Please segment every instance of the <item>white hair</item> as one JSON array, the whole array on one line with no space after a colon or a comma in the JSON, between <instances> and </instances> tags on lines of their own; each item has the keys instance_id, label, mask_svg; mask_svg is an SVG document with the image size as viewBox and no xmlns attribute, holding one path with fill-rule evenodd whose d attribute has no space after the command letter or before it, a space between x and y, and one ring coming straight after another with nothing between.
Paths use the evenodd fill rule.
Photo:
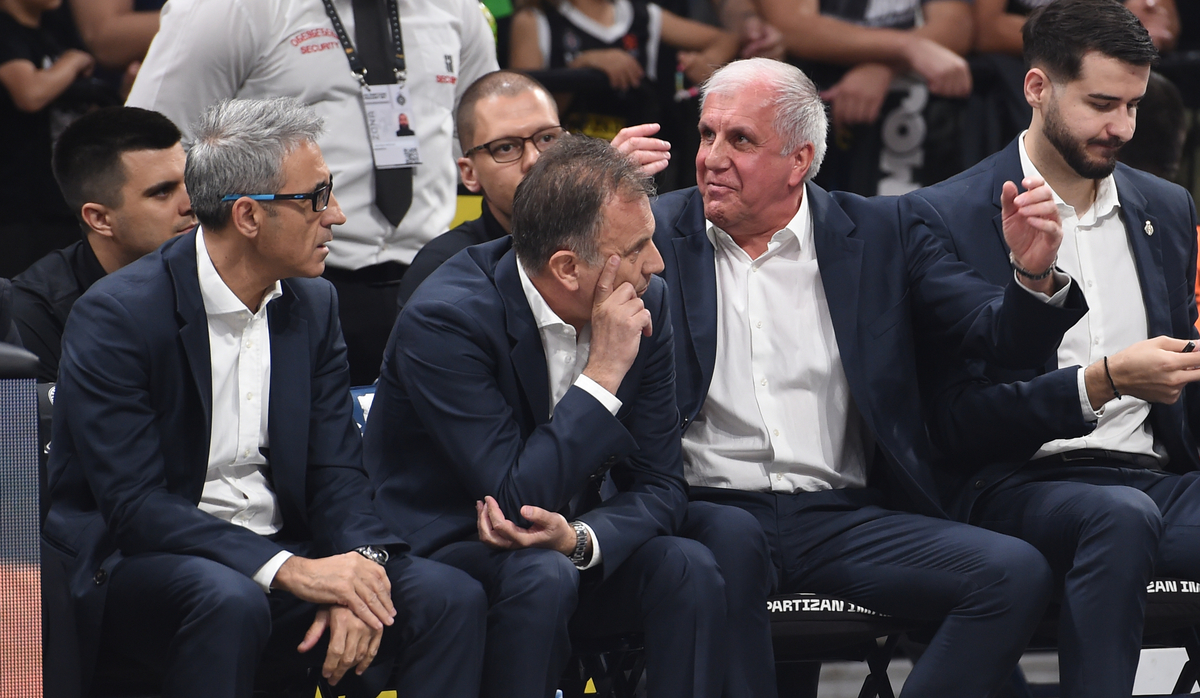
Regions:
<instances>
[{"instance_id":1,"label":"white hair","mask_svg":"<svg viewBox=\"0 0 1200 698\"><path fill-rule=\"evenodd\" d=\"M813 160L805 179L811 179L818 173L825 155L828 130L828 117L815 85L800 69L784 62L763 58L752 58L732 62L716 71L701 87L701 109L709 95L735 96L741 91L755 84L764 84L773 89L776 96L769 102L775 109L774 130L785 141L780 154L788 155L807 143L812 143L814 150Z\"/></svg>"},{"instance_id":2,"label":"white hair","mask_svg":"<svg viewBox=\"0 0 1200 698\"><path fill-rule=\"evenodd\" d=\"M197 218L207 228L221 228L228 220L234 203L220 201L227 194L258 194L277 193L284 183L283 163L288 154L304 143L314 143L323 130L323 121L312 108L291 97L280 97L266 100L226 100L212 106L201 116L194 127L195 141L188 154L185 171L185 183Z\"/></svg>"}]
</instances>

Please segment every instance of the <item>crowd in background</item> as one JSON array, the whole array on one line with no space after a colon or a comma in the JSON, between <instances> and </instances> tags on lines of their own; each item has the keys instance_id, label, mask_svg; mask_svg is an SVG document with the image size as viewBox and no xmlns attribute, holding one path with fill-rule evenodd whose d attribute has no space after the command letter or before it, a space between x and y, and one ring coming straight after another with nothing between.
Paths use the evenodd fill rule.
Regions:
<instances>
[{"instance_id":1,"label":"crowd in background","mask_svg":"<svg viewBox=\"0 0 1200 698\"><path fill-rule=\"evenodd\" d=\"M659 136L673 144L673 163L658 176L660 190L667 191L695 184L691 161L696 149L697 84L732 57L763 56L791 61L804 69L823 91L833 122L829 160L817 182L826 188L867 194L898 194L943 180L1002 148L1029 121L1029 110L1021 91L1020 27L1024 16L1043 3L1038 0L872 0L663 0L657 4L636 0L488 0L499 66L536 72L556 94L564 126L571 130L611 139L623 126L651 122L663 124ZM51 174L50 153L55 138L74 117L99 106L124 102L157 29L162 0L55 0L5 0L0 3L0 123L6 136L6 153L0 160L0 183L13 205L0 226L6 253L0 261L0 276L13 277L46 253L79 239L78 226ZM1194 4L1165 0L1132 0L1127 4L1142 19L1164 56L1142 109L1140 136L1123 154L1132 164L1169 178L1178 177L1186 127L1184 107L1200 104L1195 67L1200 48L1200 14Z\"/></svg>"}]
</instances>

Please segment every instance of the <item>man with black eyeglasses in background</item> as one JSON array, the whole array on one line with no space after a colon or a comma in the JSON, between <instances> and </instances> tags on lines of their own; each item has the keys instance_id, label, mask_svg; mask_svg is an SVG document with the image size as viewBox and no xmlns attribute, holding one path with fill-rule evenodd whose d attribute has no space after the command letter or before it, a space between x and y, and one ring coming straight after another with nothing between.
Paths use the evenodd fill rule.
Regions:
<instances>
[{"instance_id":1,"label":"man with black eyeglasses in background","mask_svg":"<svg viewBox=\"0 0 1200 698\"><path fill-rule=\"evenodd\" d=\"M422 281L453 255L469 246L494 240L509 234L514 191L541 153L554 145L563 132L554 98L538 81L522 73L503 69L487 74L468 87L459 104L456 114L456 127L463 154L457 161L462 182L467 189L482 196L482 215L435 238L417 254L400 285L397 304L402 308ZM670 143L652 136L659 128L657 124L644 124L621 129L611 144L638 163L646 174L654 175L666 168L670 159Z\"/></svg>"}]
</instances>

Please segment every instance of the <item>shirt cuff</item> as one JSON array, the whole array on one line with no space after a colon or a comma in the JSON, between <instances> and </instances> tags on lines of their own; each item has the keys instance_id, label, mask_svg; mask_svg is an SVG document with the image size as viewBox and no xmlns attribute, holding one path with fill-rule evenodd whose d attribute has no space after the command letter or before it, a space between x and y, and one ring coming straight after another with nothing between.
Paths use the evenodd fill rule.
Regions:
<instances>
[{"instance_id":1,"label":"shirt cuff","mask_svg":"<svg viewBox=\"0 0 1200 698\"><path fill-rule=\"evenodd\" d=\"M1055 268L1053 276L1056 282L1063 284L1061 289L1052 296L1030 289L1020 282L1020 278L1014 270L1013 274L1014 279L1023 290L1054 307L1064 307L1067 296L1073 281L1069 275Z\"/></svg>"},{"instance_id":2,"label":"shirt cuff","mask_svg":"<svg viewBox=\"0 0 1200 698\"><path fill-rule=\"evenodd\" d=\"M602 404L614 417L620 409L623 403L617 398L593 380L586 376L581 374L576 380L574 384L590 394Z\"/></svg>"},{"instance_id":3,"label":"shirt cuff","mask_svg":"<svg viewBox=\"0 0 1200 698\"><path fill-rule=\"evenodd\" d=\"M266 593L270 593L270 586L279 569L293 554L285 550L279 552L255 572L253 579Z\"/></svg>"},{"instance_id":4,"label":"shirt cuff","mask_svg":"<svg viewBox=\"0 0 1200 698\"><path fill-rule=\"evenodd\" d=\"M1077 371L1077 383L1081 407L1082 415L1085 421L1092 422L1096 422L1103 414L1105 407L1103 404L1099 410L1093 410L1089 397L1087 393L1085 378L1085 367L1080 367Z\"/></svg>"},{"instance_id":5,"label":"shirt cuff","mask_svg":"<svg viewBox=\"0 0 1200 698\"><path fill-rule=\"evenodd\" d=\"M587 570L599 565L602 561L602 556L599 542L592 529L589 525L581 521L579 522L585 529L588 536L592 543L592 555L590 560L584 565L575 565L581 571Z\"/></svg>"}]
</instances>

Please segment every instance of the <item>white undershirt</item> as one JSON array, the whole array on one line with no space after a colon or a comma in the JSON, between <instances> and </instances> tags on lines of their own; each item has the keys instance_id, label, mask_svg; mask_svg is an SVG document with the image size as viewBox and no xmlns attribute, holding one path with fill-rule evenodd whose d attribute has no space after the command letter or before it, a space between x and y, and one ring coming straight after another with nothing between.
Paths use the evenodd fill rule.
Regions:
<instances>
[{"instance_id":1,"label":"white undershirt","mask_svg":"<svg viewBox=\"0 0 1200 698\"><path fill-rule=\"evenodd\" d=\"M269 465L259 449L269 447L268 423L271 359L267 304L283 294L279 281L264 296L257 312L251 312L224 282L213 265L205 244L203 231L198 228L196 235L197 264L200 289L207 317L212 379L212 415L207 474L199 505L202 511L265 536L278 533L283 526L276 496L267 477ZM277 571L291 554L285 551L277 554L255 573L254 580L267 591Z\"/></svg>"},{"instance_id":2,"label":"white undershirt","mask_svg":"<svg viewBox=\"0 0 1200 698\"><path fill-rule=\"evenodd\" d=\"M806 195L789 225L774 235L766 252L754 260L726 233L707 220L707 233L715 251L718 332L714 372L703 408L683 436L682 443L688 481L694 485L754 491L797 492L865 486L870 436L852 399L842 363L814 249L811 213Z\"/></svg>"},{"instance_id":3,"label":"white undershirt","mask_svg":"<svg viewBox=\"0 0 1200 698\"><path fill-rule=\"evenodd\" d=\"M1058 266L1079 282L1088 301L1089 311L1080 321L1065 333L1057 354L1057 367L1087 366L1148 338L1147 317L1138 275L1120 208L1115 178L1111 174L1097 183L1095 203L1080 214L1055 193L1054 197L1062 223L1063 237L1058 256ZM1096 429L1088 436L1047 442L1033 458L1078 449L1105 449L1154 456L1166 461L1165 451L1157 452L1149 421L1150 404L1131 395L1109 402L1098 412L1091 409L1082 368L1077 379L1082 414L1086 421L1098 421ZM1024 177L1042 177L1027 155L1023 134L1019 139L1019 150Z\"/></svg>"},{"instance_id":4,"label":"white undershirt","mask_svg":"<svg viewBox=\"0 0 1200 698\"><path fill-rule=\"evenodd\" d=\"M599 401L614 417L622 406L622 402L589 377L582 374L589 358L591 327L587 326L577 334L573 326L565 322L552 310L532 283L522 265L518 262L517 267L523 290L538 328L547 362L550 418L553 418L554 409L572 385L578 386ZM600 544L591 527L582 522L592 542L593 554L587 564L577 567L582 570L598 566L602 560Z\"/></svg>"}]
</instances>

